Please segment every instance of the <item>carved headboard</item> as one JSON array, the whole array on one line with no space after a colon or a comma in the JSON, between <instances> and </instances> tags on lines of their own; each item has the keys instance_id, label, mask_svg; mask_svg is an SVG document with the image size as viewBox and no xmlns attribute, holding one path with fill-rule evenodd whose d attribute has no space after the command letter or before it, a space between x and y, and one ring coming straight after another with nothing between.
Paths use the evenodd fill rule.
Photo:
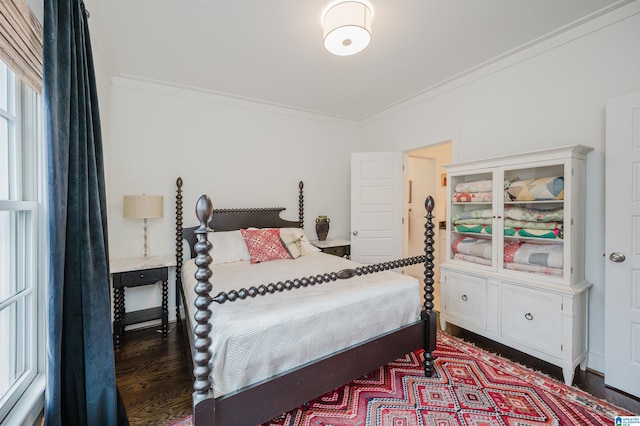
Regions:
<instances>
[{"instance_id":1,"label":"carved headboard","mask_svg":"<svg viewBox=\"0 0 640 426\"><path fill-rule=\"evenodd\" d=\"M301 180L298 185L299 189L299 221L293 221L285 220L280 217L281 212L285 210L285 207L267 208L213 209L212 219L208 224L209 228L215 231L227 231L243 229L252 227L259 228L287 228L296 227L303 228L304 224L304 210L303 183ZM179 177L176 182L177 187L176 208L177 229L176 230L179 241L177 241L177 247L182 244L182 239L188 241L190 249L190 258L194 258L196 255L194 248L197 239L194 231L198 228L197 226L182 228L182 216L183 212L181 195L183 182Z\"/></svg>"}]
</instances>

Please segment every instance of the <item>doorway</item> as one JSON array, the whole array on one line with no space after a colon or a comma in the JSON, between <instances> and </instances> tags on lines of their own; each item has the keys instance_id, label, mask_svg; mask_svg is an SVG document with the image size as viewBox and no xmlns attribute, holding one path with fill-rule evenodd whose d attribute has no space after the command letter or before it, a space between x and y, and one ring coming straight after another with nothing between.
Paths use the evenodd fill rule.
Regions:
<instances>
[{"instance_id":1,"label":"doorway","mask_svg":"<svg viewBox=\"0 0 640 426\"><path fill-rule=\"evenodd\" d=\"M434 263L434 300L435 310L440 311L440 277L439 264L443 262L446 249L446 170L443 166L452 162L451 141L446 141L437 144L409 151L407 165L408 193L409 193L405 209L407 221L405 225L406 239L406 256L416 256L424 253L425 228L426 213L425 200L428 195L432 196L435 202L434 217L434 238L435 242ZM424 280L424 266L420 264L405 268L405 272L419 279L422 284ZM422 288L420 297L424 297L424 288Z\"/></svg>"}]
</instances>

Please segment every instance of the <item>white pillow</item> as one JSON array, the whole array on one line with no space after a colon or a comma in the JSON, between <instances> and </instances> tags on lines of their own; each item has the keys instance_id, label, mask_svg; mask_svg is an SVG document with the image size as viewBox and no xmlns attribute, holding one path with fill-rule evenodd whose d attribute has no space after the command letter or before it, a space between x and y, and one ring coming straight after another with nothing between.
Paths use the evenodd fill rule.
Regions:
<instances>
[{"instance_id":1,"label":"white pillow","mask_svg":"<svg viewBox=\"0 0 640 426\"><path fill-rule=\"evenodd\" d=\"M218 264L234 262L246 260L246 261L250 260L249 252L244 239L239 229L234 231L228 231L216 232L214 231L208 232L208 239L212 244L211 254L213 259L213 265Z\"/></svg>"}]
</instances>

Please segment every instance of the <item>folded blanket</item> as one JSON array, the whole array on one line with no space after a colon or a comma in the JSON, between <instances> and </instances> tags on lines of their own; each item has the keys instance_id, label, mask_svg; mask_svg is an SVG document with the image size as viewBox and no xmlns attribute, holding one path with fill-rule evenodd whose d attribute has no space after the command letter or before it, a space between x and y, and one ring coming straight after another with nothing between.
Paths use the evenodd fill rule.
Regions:
<instances>
[{"instance_id":1,"label":"folded blanket","mask_svg":"<svg viewBox=\"0 0 640 426\"><path fill-rule=\"evenodd\" d=\"M563 233L561 229L535 229L520 228L516 229L517 236L532 238L557 239L563 239Z\"/></svg>"},{"instance_id":2,"label":"folded blanket","mask_svg":"<svg viewBox=\"0 0 640 426\"><path fill-rule=\"evenodd\" d=\"M462 220L473 219L480 219L480 218L484 219L488 218L490 219L493 217L493 213L492 209L477 209L473 210L470 210L462 212L458 214L453 215L451 219L453 223L457 223Z\"/></svg>"},{"instance_id":3,"label":"folded blanket","mask_svg":"<svg viewBox=\"0 0 640 426\"><path fill-rule=\"evenodd\" d=\"M454 259L456 259L474 263L479 264L491 266L492 262L490 259L485 259L485 258L468 255L460 253L456 253L455 255L454 253Z\"/></svg>"},{"instance_id":4,"label":"folded blanket","mask_svg":"<svg viewBox=\"0 0 640 426\"><path fill-rule=\"evenodd\" d=\"M452 201L457 202L491 202L493 194L492 192L487 192L465 193L461 193L455 192L457 193L452 194Z\"/></svg>"},{"instance_id":5,"label":"folded blanket","mask_svg":"<svg viewBox=\"0 0 640 426\"><path fill-rule=\"evenodd\" d=\"M485 239L462 236L455 241L452 245L452 249L454 253L460 253L480 257L487 259L491 259L492 251L492 245L491 240Z\"/></svg>"},{"instance_id":6,"label":"folded blanket","mask_svg":"<svg viewBox=\"0 0 640 426\"><path fill-rule=\"evenodd\" d=\"M546 177L533 179L519 180L510 183L505 191L505 199L515 201L551 200L559 200L564 199L564 179L562 175L558 177Z\"/></svg>"},{"instance_id":7,"label":"folded blanket","mask_svg":"<svg viewBox=\"0 0 640 426\"><path fill-rule=\"evenodd\" d=\"M505 218L516 220L531 222L563 222L564 216L564 210L561 208L546 210L530 209L519 207L509 207L505 209L504 214Z\"/></svg>"},{"instance_id":8,"label":"folded blanket","mask_svg":"<svg viewBox=\"0 0 640 426\"><path fill-rule=\"evenodd\" d=\"M473 233L492 234L493 229L491 225L455 225L453 229L454 232L465 233ZM516 228L504 228L503 233L506 236L516 236L517 232Z\"/></svg>"},{"instance_id":9,"label":"folded blanket","mask_svg":"<svg viewBox=\"0 0 640 426\"><path fill-rule=\"evenodd\" d=\"M559 230L563 229L563 223L559 222L535 222L521 221L509 219L505 219L504 224L505 228L519 228L539 230ZM479 225L492 225L492 218L479 218L477 219L467 219L453 220L454 225L474 226Z\"/></svg>"},{"instance_id":10,"label":"folded blanket","mask_svg":"<svg viewBox=\"0 0 640 426\"><path fill-rule=\"evenodd\" d=\"M455 192L460 193L465 193L488 192L493 192L493 184L492 180L479 180L481 181L464 182L457 184L455 188Z\"/></svg>"},{"instance_id":11,"label":"folded blanket","mask_svg":"<svg viewBox=\"0 0 640 426\"><path fill-rule=\"evenodd\" d=\"M509 220L526 222L545 223L554 222L561 223L564 219L564 212L563 208L550 209L546 210L517 207L507 207L504 211L505 220ZM493 218L493 213L492 209L475 209L461 212L452 216L451 220L455 223L460 223L464 220L485 219L489 219ZM462 194L465 196L474 194ZM468 223L475 223L473 222L465 222Z\"/></svg>"},{"instance_id":12,"label":"folded blanket","mask_svg":"<svg viewBox=\"0 0 640 426\"><path fill-rule=\"evenodd\" d=\"M492 234L492 225L485 225L479 224L477 225L455 225L453 231L461 233L477 233Z\"/></svg>"},{"instance_id":13,"label":"folded blanket","mask_svg":"<svg viewBox=\"0 0 640 426\"><path fill-rule=\"evenodd\" d=\"M466 225L491 225L493 221L492 218L480 218L476 219L465 219L453 220L454 225L455 224Z\"/></svg>"},{"instance_id":14,"label":"folded blanket","mask_svg":"<svg viewBox=\"0 0 640 426\"><path fill-rule=\"evenodd\" d=\"M539 244L523 243L513 254L513 263L525 265L533 265L552 268L563 268L563 244L553 244L545 245Z\"/></svg>"},{"instance_id":15,"label":"folded blanket","mask_svg":"<svg viewBox=\"0 0 640 426\"><path fill-rule=\"evenodd\" d=\"M520 228L528 229L549 230L559 230L563 229L563 222L536 222L522 221L510 219L505 219L504 222L505 227Z\"/></svg>"},{"instance_id":16,"label":"folded blanket","mask_svg":"<svg viewBox=\"0 0 640 426\"><path fill-rule=\"evenodd\" d=\"M557 276L562 276L563 272L563 268L553 268L541 266L531 265L526 265L511 263L506 263L503 268L507 269L541 274Z\"/></svg>"}]
</instances>

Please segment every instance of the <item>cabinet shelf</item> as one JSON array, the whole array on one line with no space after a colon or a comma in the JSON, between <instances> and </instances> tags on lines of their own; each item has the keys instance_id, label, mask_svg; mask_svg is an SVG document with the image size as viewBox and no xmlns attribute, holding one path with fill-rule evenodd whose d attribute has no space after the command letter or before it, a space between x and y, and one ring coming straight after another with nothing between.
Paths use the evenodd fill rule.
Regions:
<instances>
[{"instance_id":1,"label":"cabinet shelf","mask_svg":"<svg viewBox=\"0 0 640 426\"><path fill-rule=\"evenodd\" d=\"M139 323L158 319L162 319L163 310L162 307L156 307L130 312L126 312L123 316L123 320L122 322L124 326L135 324Z\"/></svg>"},{"instance_id":2,"label":"cabinet shelf","mask_svg":"<svg viewBox=\"0 0 640 426\"><path fill-rule=\"evenodd\" d=\"M468 202L452 201L452 204L455 205L486 205L491 206L492 204L493 203L489 201L487 202L476 201Z\"/></svg>"}]
</instances>

